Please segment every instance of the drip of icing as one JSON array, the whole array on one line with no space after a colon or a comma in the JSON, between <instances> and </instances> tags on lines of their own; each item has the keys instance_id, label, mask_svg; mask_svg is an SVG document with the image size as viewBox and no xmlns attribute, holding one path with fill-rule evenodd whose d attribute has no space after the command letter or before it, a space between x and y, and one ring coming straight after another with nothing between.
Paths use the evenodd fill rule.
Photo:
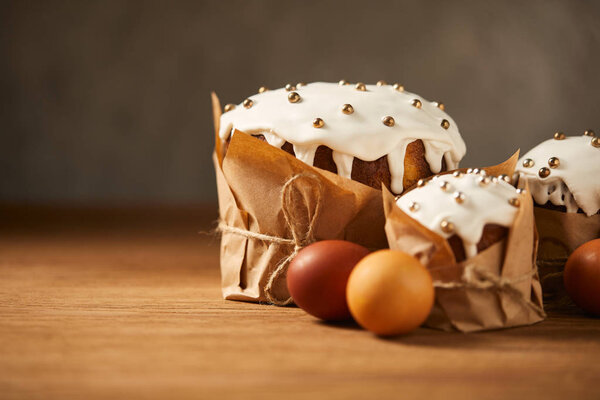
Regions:
<instances>
[{"instance_id":1,"label":"drip of icing","mask_svg":"<svg viewBox=\"0 0 600 400\"><path fill-rule=\"evenodd\" d=\"M600 209L600 149L591 146L591 137L586 136L568 137L562 140L551 139L541 143L525 154L519 162L517 169L519 179L528 182L531 194L537 204L542 205L550 201L553 205L566 207L567 212L574 213L580 208L589 216L597 213ZM560 165L555 168L550 168L550 175L542 179L537 172L543 167L549 167L548 160L552 157L557 157L560 161ZM525 159L533 159L533 166L528 168L522 165Z\"/></svg>"},{"instance_id":2,"label":"drip of icing","mask_svg":"<svg viewBox=\"0 0 600 400\"><path fill-rule=\"evenodd\" d=\"M309 165L313 165L315 155L318 145L302 145L294 144L293 147L296 158Z\"/></svg>"},{"instance_id":3,"label":"drip of icing","mask_svg":"<svg viewBox=\"0 0 600 400\"><path fill-rule=\"evenodd\" d=\"M402 192L403 167L405 148L411 142L421 138L426 149L425 156L433 172L439 172L441 168L441 158L445 157L448 167L455 167L466 152L466 148L455 123L445 112L432 103L413 93L395 91L392 86L366 85L366 91L358 91L351 85L341 86L335 83L316 82L297 88L296 92L300 95L300 101L293 103L288 101L288 92L283 89L271 90L252 96L253 105L249 108L240 106L221 115L219 136L222 141L227 140L233 128L247 133L256 132L269 132L272 136L265 135L266 141L280 147L287 141L293 144L297 157L311 166L314 159L314 151L320 145L327 146L337 153L367 161L373 161L387 155L392 177L392 190L397 193ZM350 161L339 158L338 172L351 173L351 168L345 168ZM351 115L345 114L341 111L342 104L352 104L354 111ZM317 117L324 119L324 127L314 128L311 121ZM392 126L383 125L382 118L386 116L392 116L396 123ZM422 104L420 110L412 105L413 99L419 99ZM444 119L450 122L447 130L440 124Z\"/></svg>"},{"instance_id":4,"label":"drip of icing","mask_svg":"<svg viewBox=\"0 0 600 400\"><path fill-rule=\"evenodd\" d=\"M449 238L455 233L462 239L467 258L472 257L477 254L477 244L481 238L485 224L496 224L506 227L510 227L515 219L518 208L509 204L509 200L518 196L514 187L501 179L483 186L479 184L478 179L482 176L478 174L464 174L461 176L443 175L431 180L424 186L415 188L399 198L396 203L405 213L432 231L445 238ZM447 233L442 230L441 223L445 219L454 225L454 233ZM453 196L455 192L460 192L464 194L464 202L458 203ZM439 185L445 181L449 185L447 190L442 190ZM412 212L410 208L413 202L417 204L417 209Z\"/></svg>"},{"instance_id":5,"label":"drip of icing","mask_svg":"<svg viewBox=\"0 0 600 400\"><path fill-rule=\"evenodd\" d=\"M264 136L266 141L272 146L275 147L280 148L285 144L285 140L274 134L270 132L261 132Z\"/></svg>"},{"instance_id":6,"label":"drip of icing","mask_svg":"<svg viewBox=\"0 0 600 400\"><path fill-rule=\"evenodd\" d=\"M406 149L409 144L405 142L401 142L398 146L387 155L388 164L390 172L391 178L391 190L395 193L401 193L403 190L404 162Z\"/></svg>"},{"instance_id":7,"label":"drip of icing","mask_svg":"<svg viewBox=\"0 0 600 400\"><path fill-rule=\"evenodd\" d=\"M428 162L430 169L433 173L440 173L442 166L442 160L447 150L447 146L443 146L442 144L431 141L427 141L429 142L424 142L425 154L426 161Z\"/></svg>"},{"instance_id":8,"label":"drip of icing","mask_svg":"<svg viewBox=\"0 0 600 400\"><path fill-rule=\"evenodd\" d=\"M336 165L338 175L346 178L351 179L352 168L354 156L342 153L335 151L332 152L332 157Z\"/></svg>"}]
</instances>

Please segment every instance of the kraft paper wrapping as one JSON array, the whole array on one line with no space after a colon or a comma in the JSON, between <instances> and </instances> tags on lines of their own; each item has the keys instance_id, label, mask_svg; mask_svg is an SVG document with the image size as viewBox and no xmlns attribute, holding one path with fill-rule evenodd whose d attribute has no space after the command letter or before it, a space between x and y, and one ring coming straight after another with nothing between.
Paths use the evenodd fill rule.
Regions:
<instances>
[{"instance_id":1,"label":"kraft paper wrapping","mask_svg":"<svg viewBox=\"0 0 600 400\"><path fill-rule=\"evenodd\" d=\"M371 249L387 248L384 226L385 221L380 191L329 172L305 164L289 154L241 132L235 131L231 139L225 157L221 157L220 141L217 136L213 158L218 190L221 238L221 262L222 292L225 299L269 303L284 305L291 302L286 282L287 265L299 249L315 241L327 239L340 239L352 241ZM217 98L213 94L213 109L217 133L220 114L220 106Z\"/></svg>"},{"instance_id":2,"label":"kraft paper wrapping","mask_svg":"<svg viewBox=\"0 0 600 400\"><path fill-rule=\"evenodd\" d=\"M579 213L568 213L544 208L539 206L534 206L534 212L540 240L537 261L542 285L544 290L544 301L548 309L566 311L575 307L564 289L563 276L564 266L570 254L579 246L589 241L600 237L600 214L589 216Z\"/></svg>"},{"instance_id":3,"label":"kraft paper wrapping","mask_svg":"<svg viewBox=\"0 0 600 400\"><path fill-rule=\"evenodd\" d=\"M541 288L535 260L538 240L534 222L532 198L526 193L520 194L521 205L507 238L493 245L470 259L457 263L448 241L428 229L406 214L396 205L394 196L384 188L383 197L386 220L385 228L390 248L404 251L418 258L430 270L434 282L436 299L433 309L425 325L434 328L467 332L504 328L535 323L544 319ZM511 177L516 159L514 155L509 161L492 168L485 168L489 175L505 173Z\"/></svg>"}]
</instances>

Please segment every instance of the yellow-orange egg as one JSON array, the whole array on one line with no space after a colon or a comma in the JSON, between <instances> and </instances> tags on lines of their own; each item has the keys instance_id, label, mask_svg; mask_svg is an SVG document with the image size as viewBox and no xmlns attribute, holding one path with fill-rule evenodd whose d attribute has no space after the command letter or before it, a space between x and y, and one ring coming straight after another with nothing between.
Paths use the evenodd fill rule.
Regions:
<instances>
[{"instance_id":1,"label":"yellow-orange egg","mask_svg":"<svg viewBox=\"0 0 600 400\"><path fill-rule=\"evenodd\" d=\"M434 289L430 273L417 259L403 252L392 250L380 250L364 257L355 267L350 275L346 289L347 301L352 316L362 327L379 335L394 335L407 333L413 330L423 323L428 316L432 308L434 300Z\"/></svg>"}]
</instances>

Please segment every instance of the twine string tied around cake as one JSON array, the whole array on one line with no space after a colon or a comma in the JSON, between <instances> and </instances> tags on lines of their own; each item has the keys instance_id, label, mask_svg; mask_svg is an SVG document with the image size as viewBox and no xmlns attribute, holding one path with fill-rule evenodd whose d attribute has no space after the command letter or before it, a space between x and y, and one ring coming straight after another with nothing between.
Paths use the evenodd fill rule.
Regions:
<instances>
[{"instance_id":1,"label":"twine string tied around cake","mask_svg":"<svg viewBox=\"0 0 600 400\"><path fill-rule=\"evenodd\" d=\"M514 297L515 300L531 309L540 315L545 315L544 310L527 298L517 289L515 285L521 282L528 280L537 273L537 268L532 269L526 273L516 277L506 278L483 269L474 263L468 263L464 269L460 280L451 282L435 281L433 283L435 288L444 289L470 289L503 291Z\"/></svg>"},{"instance_id":2,"label":"twine string tied around cake","mask_svg":"<svg viewBox=\"0 0 600 400\"><path fill-rule=\"evenodd\" d=\"M315 226L321 211L322 205L321 197L324 191L323 183L316 175L304 172L294 175L286 181L281 190L281 208L286 224L292 235L291 239L251 231L229 225L223 220L219 220L218 231L235 234L245 237L281 245L293 246L292 251L280 261L270 274L264 289L264 293L268 301L275 305L284 306L293 302L292 298L278 299L273 293L275 283L286 270L290 262L302 248L316 241L314 236ZM311 208L310 199L303 195L297 185L302 178L311 181L309 187L315 191L315 201L314 208ZM306 219L296 212L302 209L306 209Z\"/></svg>"}]
</instances>

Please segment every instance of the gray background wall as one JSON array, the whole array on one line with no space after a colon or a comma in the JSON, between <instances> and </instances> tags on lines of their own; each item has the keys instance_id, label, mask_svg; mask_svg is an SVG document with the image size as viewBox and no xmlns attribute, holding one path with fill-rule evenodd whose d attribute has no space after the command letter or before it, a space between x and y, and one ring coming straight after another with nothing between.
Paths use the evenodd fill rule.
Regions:
<instances>
[{"instance_id":1,"label":"gray background wall","mask_svg":"<svg viewBox=\"0 0 600 400\"><path fill-rule=\"evenodd\" d=\"M519 148L526 150L559 129L569 134L579 134L588 127L600 132L600 1L525 1L503 2L469 1L342 1L155 1L3 1L0 8L0 200L39 202L211 202L216 200L210 155L213 141L209 91L216 90L224 102L238 102L261 86L280 87L287 82L343 79L373 82L379 79L402 82L408 89L432 100L441 99L459 126L469 149L463 166L497 163Z\"/></svg>"}]
</instances>

